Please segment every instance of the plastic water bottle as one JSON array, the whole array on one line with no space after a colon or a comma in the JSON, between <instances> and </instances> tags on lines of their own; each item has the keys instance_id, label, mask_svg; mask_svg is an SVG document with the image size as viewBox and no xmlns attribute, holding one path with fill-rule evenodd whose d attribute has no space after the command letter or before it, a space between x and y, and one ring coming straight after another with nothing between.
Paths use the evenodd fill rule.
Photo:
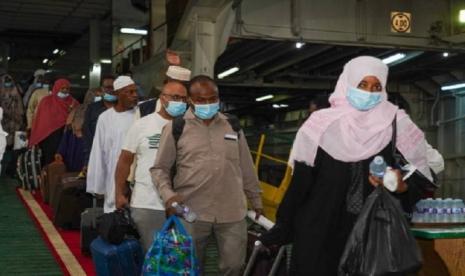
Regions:
<instances>
[{"instance_id":1,"label":"plastic water bottle","mask_svg":"<svg viewBox=\"0 0 465 276\"><path fill-rule=\"evenodd\" d=\"M461 201L460 199L454 199L452 205L452 222L457 223L462 221L462 213L463 215L461 208L460 209L461 203L460 205Z\"/></svg>"},{"instance_id":2,"label":"plastic water bottle","mask_svg":"<svg viewBox=\"0 0 465 276\"><path fill-rule=\"evenodd\" d=\"M450 223L452 220L452 211L453 201L451 198L447 198L443 201L444 203L443 210L442 214L444 218L441 222Z\"/></svg>"},{"instance_id":3,"label":"plastic water bottle","mask_svg":"<svg viewBox=\"0 0 465 276\"><path fill-rule=\"evenodd\" d=\"M424 222L427 223L432 223L433 221L433 201L435 201L431 198L429 198L425 200L424 211Z\"/></svg>"},{"instance_id":4,"label":"plastic water bottle","mask_svg":"<svg viewBox=\"0 0 465 276\"><path fill-rule=\"evenodd\" d=\"M376 156L370 164L369 167L370 173L375 176L382 179L383 178L386 171L387 165L382 156Z\"/></svg>"},{"instance_id":5,"label":"plastic water bottle","mask_svg":"<svg viewBox=\"0 0 465 276\"><path fill-rule=\"evenodd\" d=\"M440 223L441 221L441 216L442 198L439 198L435 200L434 199L432 209L433 213L433 217L432 215L433 221L431 222L436 223Z\"/></svg>"},{"instance_id":6,"label":"plastic water bottle","mask_svg":"<svg viewBox=\"0 0 465 276\"><path fill-rule=\"evenodd\" d=\"M179 215L180 215L188 222L193 222L196 220L197 216L188 206L180 204L176 202L172 202L171 206L176 209L176 213Z\"/></svg>"},{"instance_id":7,"label":"plastic water bottle","mask_svg":"<svg viewBox=\"0 0 465 276\"><path fill-rule=\"evenodd\" d=\"M415 211L413 214L412 222L417 223L424 223L425 221L425 202L424 200L420 200L416 205L415 207Z\"/></svg>"}]
</instances>

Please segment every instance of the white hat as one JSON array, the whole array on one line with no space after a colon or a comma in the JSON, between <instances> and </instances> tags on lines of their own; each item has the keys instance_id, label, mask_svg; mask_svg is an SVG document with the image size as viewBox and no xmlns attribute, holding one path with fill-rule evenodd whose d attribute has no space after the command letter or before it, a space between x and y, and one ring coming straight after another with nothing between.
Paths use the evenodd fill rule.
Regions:
<instances>
[{"instance_id":1,"label":"white hat","mask_svg":"<svg viewBox=\"0 0 465 276\"><path fill-rule=\"evenodd\" d=\"M113 84L114 90L119 90L130 85L135 84L131 77L127 76L120 76L118 77L117 77Z\"/></svg>"},{"instance_id":2,"label":"white hat","mask_svg":"<svg viewBox=\"0 0 465 276\"><path fill-rule=\"evenodd\" d=\"M182 81L189 81L191 77L191 71L183 67L171 65L168 68L166 75L170 78Z\"/></svg>"},{"instance_id":3,"label":"white hat","mask_svg":"<svg viewBox=\"0 0 465 276\"><path fill-rule=\"evenodd\" d=\"M43 69L37 69L34 73L34 77L42 76L46 74L46 71Z\"/></svg>"}]
</instances>

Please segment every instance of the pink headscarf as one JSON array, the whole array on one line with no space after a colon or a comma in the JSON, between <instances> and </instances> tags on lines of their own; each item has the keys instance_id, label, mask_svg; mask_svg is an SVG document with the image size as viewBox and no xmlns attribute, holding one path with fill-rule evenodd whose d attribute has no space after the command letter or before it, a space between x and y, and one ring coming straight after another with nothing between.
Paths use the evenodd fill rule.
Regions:
<instances>
[{"instance_id":1,"label":"pink headscarf","mask_svg":"<svg viewBox=\"0 0 465 276\"><path fill-rule=\"evenodd\" d=\"M392 122L397 115L397 148L409 163L414 165L421 173L431 181L433 179L427 163L426 152L426 143L423 132L415 125L407 114L387 100L386 86L388 73L388 67L377 58L366 56L362 56L353 59L346 64L342 73L339 78L335 89L330 98L331 107L314 112L298 131L290 156L289 164L293 166L295 161L304 162L308 165L313 166L319 146L335 159L345 162L355 162L367 159L380 152L392 141ZM365 76L376 76L381 83L382 87L382 102L368 111L360 111L351 106L346 97L348 87L356 87Z\"/></svg>"}]
</instances>

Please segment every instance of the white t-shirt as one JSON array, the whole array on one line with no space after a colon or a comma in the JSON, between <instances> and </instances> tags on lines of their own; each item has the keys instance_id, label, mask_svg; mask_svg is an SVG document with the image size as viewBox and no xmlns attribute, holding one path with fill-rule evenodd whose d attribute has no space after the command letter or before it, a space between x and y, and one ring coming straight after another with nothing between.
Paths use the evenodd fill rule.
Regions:
<instances>
[{"instance_id":1,"label":"white t-shirt","mask_svg":"<svg viewBox=\"0 0 465 276\"><path fill-rule=\"evenodd\" d=\"M152 181L149 169L153 166L158 150L162 129L169 121L160 116L158 113L153 113L136 121L130 129L123 143L122 149L135 154L136 165L135 174L135 183L131 198L131 207L138 208L142 208L158 210L164 210L164 205L158 192Z\"/></svg>"}]
</instances>

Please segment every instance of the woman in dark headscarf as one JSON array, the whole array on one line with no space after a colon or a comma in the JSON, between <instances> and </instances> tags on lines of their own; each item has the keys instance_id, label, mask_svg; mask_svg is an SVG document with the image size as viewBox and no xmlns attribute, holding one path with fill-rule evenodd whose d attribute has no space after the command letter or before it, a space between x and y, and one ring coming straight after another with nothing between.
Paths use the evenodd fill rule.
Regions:
<instances>
[{"instance_id":1,"label":"woman in dark headscarf","mask_svg":"<svg viewBox=\"0 0 465 276\"><path fill-rule=\"evenodd\" d=\"M85 113L88 105L93 102L99 93L98 89L89 89L82 104L73 110L69 115L67 121L67 125L62 138L56 155L55 156L55 160L64 162L68 171L80 171L84 165L84 158L83 135L82 130Z\"/></svg>"},{"instance_id":2,"label":"woman in dark headscarf","mask_svg":"<svg viewBox=\"0 0 465 276\"><path fill-rule=\"evenodd\" d=\"M37 108L35 117L32 125L31 134L29 142L30 147L39 145L42 150L43 158L43 165L46 165L53 161L57 149L62 137L64 128L66 124L67 118L71 111L80 104L69 94L70 90L70 82L65 79L58 79L54 84L51 95L47 96L41 100Z\"/></svg>"},{"instance_id":3,"label":"woman in dark headscarf","mask_svg":"<svg viewBox=\"0 0 465 276\"><path fill-rule=\"evenodd\" d=\"M7 74L5 74L0 77L0 106L3 110L3 115L2 124L4 131L8 133L7 140L7 146L9 147L13 146L15 133L17 131L24 130L25 126L25 117L24 109L21 96L16 84L12 77Z\"/></svg>"}]
</instances>

